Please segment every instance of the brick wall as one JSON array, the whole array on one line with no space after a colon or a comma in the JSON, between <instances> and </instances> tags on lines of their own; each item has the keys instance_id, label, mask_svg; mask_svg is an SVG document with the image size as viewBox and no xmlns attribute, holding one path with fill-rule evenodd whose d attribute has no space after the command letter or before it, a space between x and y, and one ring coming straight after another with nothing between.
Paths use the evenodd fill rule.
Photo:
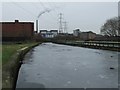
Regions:
<instances>
[{"instance_id":1,"label":"brick wall","mask_svg":"<svg viewBox=\"0 0 120 90\"><path fill-rule=\"evenodd\" d=\"M23 38L28 39L33 37L34 29L34 23L28 22L18 22L17 20L14 22L1 22L0 25L2 25L2 38Z\"/></svg>"}]
</instances>

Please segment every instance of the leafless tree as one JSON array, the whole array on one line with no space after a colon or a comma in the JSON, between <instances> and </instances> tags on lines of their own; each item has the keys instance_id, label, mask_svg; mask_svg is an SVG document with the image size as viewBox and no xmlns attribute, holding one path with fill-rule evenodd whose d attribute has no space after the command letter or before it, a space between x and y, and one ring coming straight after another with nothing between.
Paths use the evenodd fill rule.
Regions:
<instances>
[{"instance_id":1,"label":"leafless tree","mask_svg":"<svg viewBox=\"0 0 120 90\"><path fill-rule=\"evenodd\" d=\"M101 28L101 34L109 36L120 36L120 17L115 17L113 18L112 18L106 21L106 22Z\"/></svg>"}]
</instances>

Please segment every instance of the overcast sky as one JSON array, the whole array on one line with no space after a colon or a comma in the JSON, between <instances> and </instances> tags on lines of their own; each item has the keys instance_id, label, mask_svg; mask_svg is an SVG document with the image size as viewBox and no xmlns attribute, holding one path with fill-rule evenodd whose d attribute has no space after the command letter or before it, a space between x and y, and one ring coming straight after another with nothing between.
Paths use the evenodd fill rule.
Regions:
<instances>
[{"instance_id":1,"label":"overcast sky","mask_svg":"<svg viewBox=\"0 0 120 90\"><path fill-rule=\"evenodd\" d=\"M68 32L73 32L74 29L78 28L82 31L90 31L90 30L96 33L99 33L100 31L100 27L105 23L107 19L114 18L112 17L118 16L118 3L116 2L21 2L3 2L2 5L2 21L13 21L16 19L20 20L21 21L30 21L35 22L35 21L37 17L40 12L46 10L44 9L48 8L52 9L52 11L48 13L43 14L39 19L39 29L45 29L49 30L54 29L58 29L59 27L59 13L63 13L63 21L66 21L67 23Z\"/></svg>"}]
</instances>

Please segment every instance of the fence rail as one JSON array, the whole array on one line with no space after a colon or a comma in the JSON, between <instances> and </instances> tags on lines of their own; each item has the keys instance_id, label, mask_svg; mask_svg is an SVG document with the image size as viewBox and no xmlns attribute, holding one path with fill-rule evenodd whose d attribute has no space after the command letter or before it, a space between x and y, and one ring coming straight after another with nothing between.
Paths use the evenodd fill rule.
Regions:
<instances>
[{"instance_id":1,"label":"fence rail","mask_svg":"<svg viewBox=\"0 0 120 90\"><path fill-rule=\"evenodd\" d=\"M86 47L91 48L102 49L109 50L120 51L120 42L115 42L101 41L66 41L64 42L56 42L56 43L70 45L75 46Z\"/></svg>"},{"instance_id":2,"label":"fence rail","mask_svg":"<svg viewBox=\"0 0 120 90\"><path fill-rule=\"evenodd\" d=\"M77 42L73 42L76 44L88 46L94 46L101 47L105 47L116 48L120 48L120 42L112 42L98 41L75 41Z\"/></svg>"}]
</instances>

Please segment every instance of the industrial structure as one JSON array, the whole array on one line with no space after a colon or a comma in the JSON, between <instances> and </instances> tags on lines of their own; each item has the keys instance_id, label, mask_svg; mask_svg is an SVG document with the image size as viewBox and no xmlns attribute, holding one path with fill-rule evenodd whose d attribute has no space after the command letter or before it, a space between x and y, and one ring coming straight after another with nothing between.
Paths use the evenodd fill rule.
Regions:
<instances>
[{"instance_id":1,"label":"industrial structure","mask_svg":"<svg viewBox=\"0 0 120 90\"><path fill-rule=\"evenodd\" d=\"M73 30L73 36L77 36L75 37L79 36L80 32L80 29L77 29Z\"/></svg>"},{"instance_id":2,"label":"industrial structure","mask_svg":"<svg viewBox=\"0 0 120 90\"><path fill-rule=\"evenodd\" d=\"M64 33L68 33L67 30L67 22L65 20L63 23L63 29Z\"/></svg>"},{"instance_id":3,"label":"industrial structure","mask_svg":"<svg viewBox=\"0 0 120 90\"><path fill-rule=\"evenodd\" d=\"M93 31L89 31L87 32L81 32L79 37L81 38L79 39L86 40L94 40L96 38L97 34L92 32Z\"/></svg>"},{"instance_id":4,"label":"industrial structure","mask_svg":"<svg viewBox=\"0 0 120 90\"><path fill-rule=\"evenodd\" d=\"M52 10L48 9L43 10L45 11L41 11L37 17L36 22L36 33L38 33L39 25L39 20L40 16L47 12L50 12Z\"/></svg>"},{"instance_id":5,"label":"industrial structure","mask_svg":"<svg viewBox=\"0 0 120 90\"><path fill-rule=\"evenodd\" d=\"M59 15L59 33L63 33L63 28L62 24L63 14L61 12Z\"/></svg>"},{"instance_id":6,"label":"industrial structure","mask_svg":"<svg viewBox=\"0 0 120 90\"><path fill-rule=\"evenodd\" d=\"M20 22L17 20L14 21L16 22L0 22L0 26L2 26L2 40L5 41L15 41L28 40L32 39L32 38L34 34L34 23L32 22Z\"/></svg>"},{"instance_id":7,"label":"industrial structure","mask_svg":"<svg viewBox=\"0 0 120 90\"><path fill-rule=\"evenodd\" d=\"M94 40L98 35L95 33L91 31L85 32L81 32L80 29L75 29L77 30L73 30L73 36L77 37L81 40Z\"/></svg>"},{"instance_id":8,"label":"industrial structure","mask_svg":"<svg viewBox=\"0 0 120 90\"><path fill-rule=\"evenodd\" d=\"M44 30L40 30L40 35L44 38L53 38L57 36L58 34L58 30L49 30L51 31Z\"/></svg>"},{"instance_id":9,"label":"industrial structure","mask_svg":"<svg viewBox=\"0 0 120 90\"><path fill-rule=\"evenodd\" d=\"M67 22L64 20L63 22L63 14L61 12L59 15L59 34L67 33Z\"/></svg>"}]
</instances>

